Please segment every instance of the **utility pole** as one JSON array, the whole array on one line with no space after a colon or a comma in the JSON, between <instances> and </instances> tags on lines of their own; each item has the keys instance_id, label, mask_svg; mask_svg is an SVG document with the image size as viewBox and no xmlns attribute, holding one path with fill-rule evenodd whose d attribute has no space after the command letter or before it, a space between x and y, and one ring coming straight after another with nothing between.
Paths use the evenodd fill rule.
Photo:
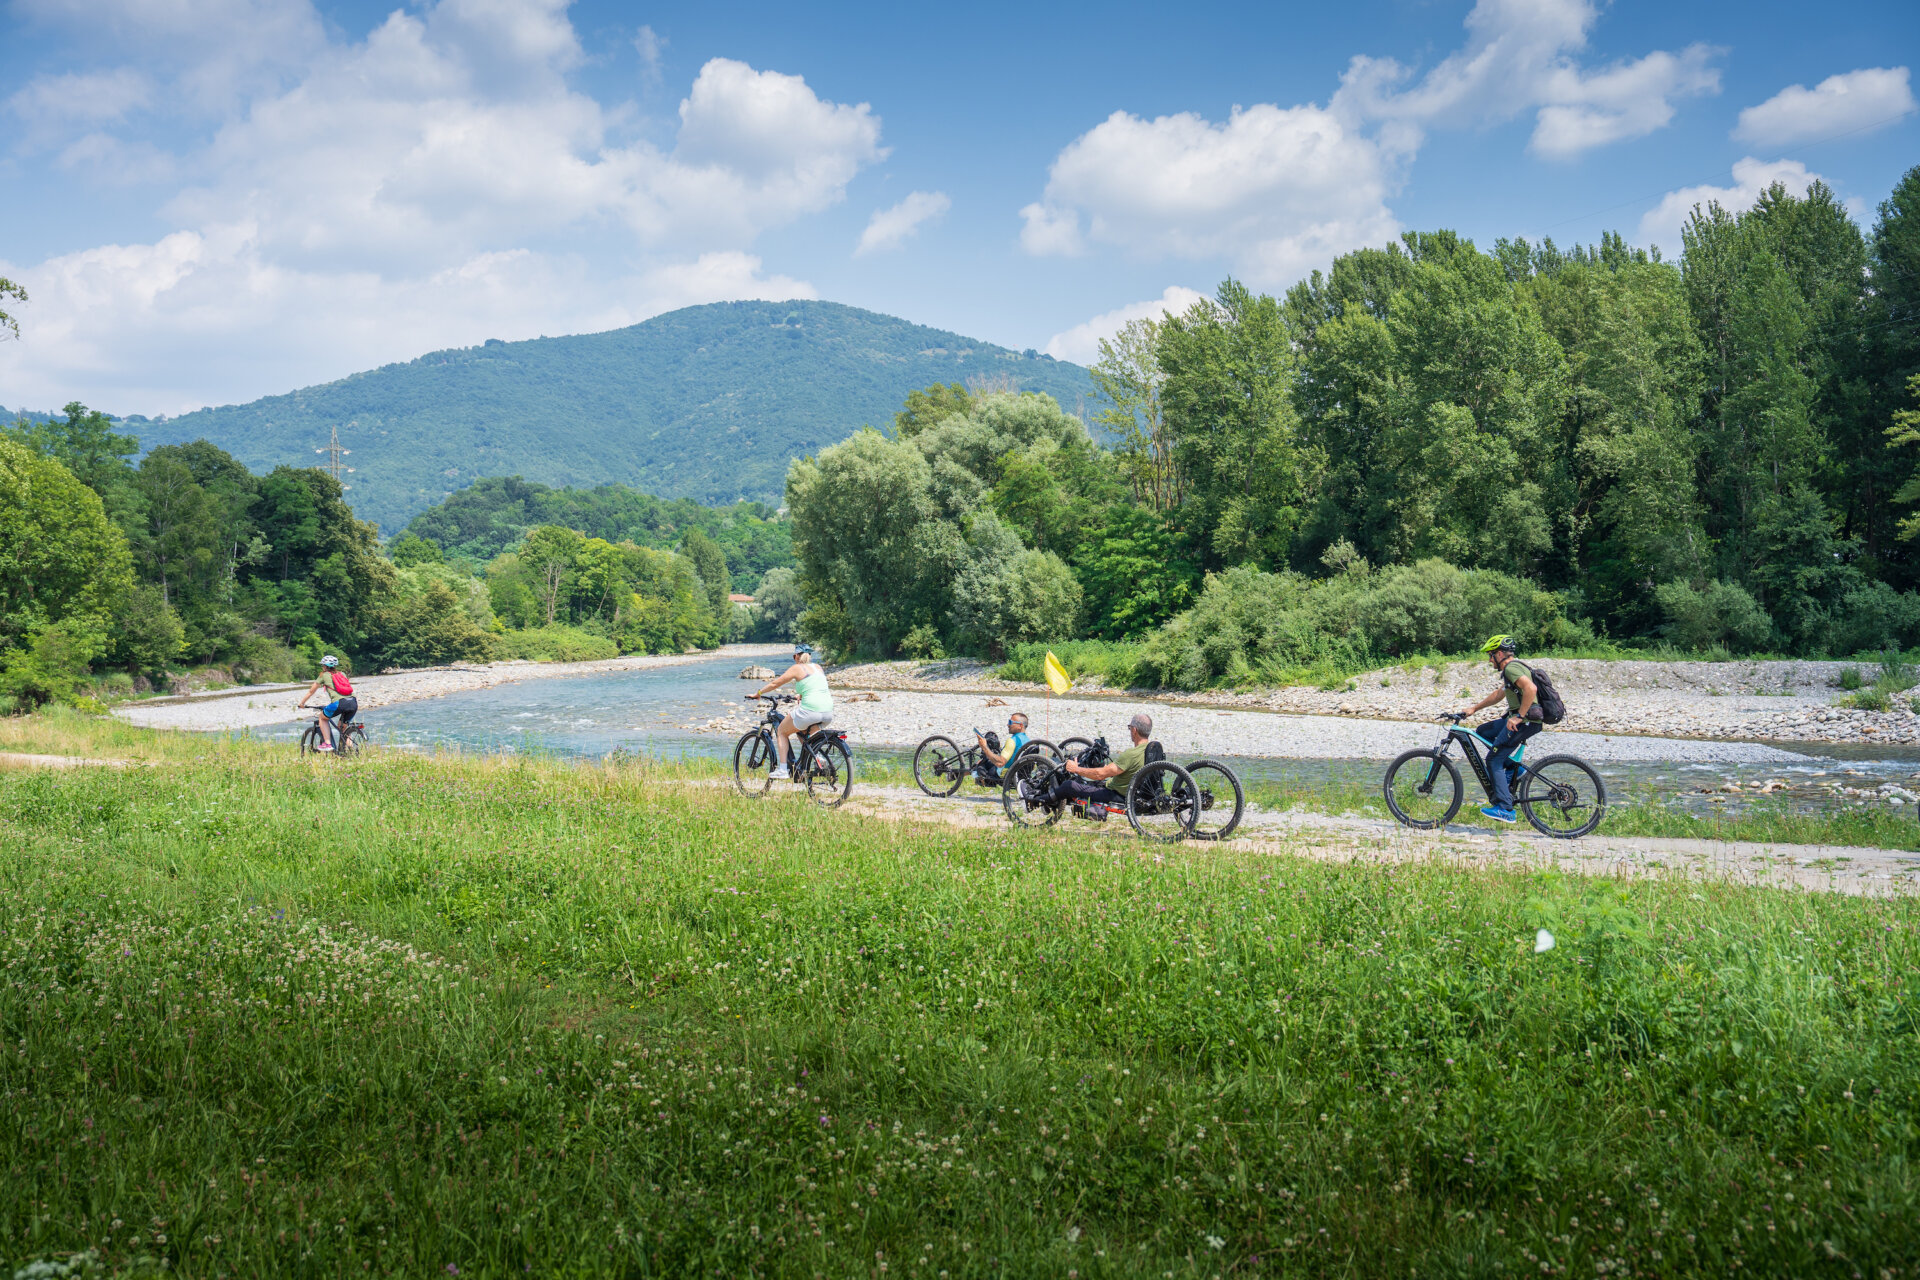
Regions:
<instances>
[{"instance_id":1,"label":"utility pole","mask_svg":"<svg viewBox=\"0 0 1920 1280\"><path fill-rule=\"evenodd\" d=\"M324 469L339 483L342 479L343 474L350 474L356 469L342 465L342 459L351 453L351 449L342 449L338 437L337 423L331 429L329 445L325 449L315 448L316 454L326 454L327 460ZM351 488L350 484L342 483L341 487L343 492Z\"/></svg>"}]
</instances>

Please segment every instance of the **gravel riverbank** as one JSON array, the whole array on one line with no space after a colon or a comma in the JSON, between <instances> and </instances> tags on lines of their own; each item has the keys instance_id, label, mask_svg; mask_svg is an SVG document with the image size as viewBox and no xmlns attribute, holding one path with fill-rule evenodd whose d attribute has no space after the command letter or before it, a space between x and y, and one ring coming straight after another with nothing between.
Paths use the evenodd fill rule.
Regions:
<instances>
[{"instance_id":1,"label":"gravel riverbank","mask_svg":"<svg viewBox=\"0 0 1920 1280\"><path fill-rule=\"evenodd\" d=\"M680 665L721 659L738 660L745 664L777 660L785 653L781 646L729 645L716 650L672 655L638 655L599 661L569 663L503 662L404 671L389 675L355 676L353 682L362 711L459 692L526 680L549 679ZM128 703L115 708L114 714L131 723L146 727L208 731L232 730L283 723L312 715L296 706L307 685L213 691L175 699Z\"/></svg>"},{"instance_id":2,"label":"gravel riverbank","mask_svg":"<svg viewBox=\"0 0 1920 1280\"><path fill-rule=\"evenodd\" d=\"M1105 735L1110 743L1125 742L1127 719L1139 704L1137 700L1046 698L1032 692L992 694L899 690L873 693L874 701L861 700L836 679L834 727L846 729L859 743L911 747L932 734L945 734L966 745L972 728L1002 731L1009 713L1017 708L1030 714L1033 734L1057 741L1063 737ZM1156 736L1177 759L1211 755L1307 758L1390 759L1409 748L1435 744L1439 728L1430 722L1277 713L1265 710L1184 705L1150 705ZM1573 752L1596 762L1801 763L1807 757L1764 744L1561 731L1557 728L1540 738L1541 750ZM753 712L742 709L696 727L707 732L737 734L752 725Z\"/></svg>"},{"instance_id":3,"label":"gravel riverbank","mask_svg":"<svg viewBox=\"0 0 1920 1280\"><path fill-rule=\"evenodd\" d=\"M1567 719L1554 732L1695 739L1733 739L1900 745L1920 743L1920 716L1909 708L1877 713L1838 706L1840 672L1859 663L1800 661L1659 662L1653 661L1541 660L1568 705ZM1354 678L1349 689L1325 690L1302 686L1241 691L1107 691L1096 683L1077 683L1075 694L1201 707L1295 713L1367 721L1419 721L1468 704L1495 687L1498 677L1482 662L1453 662L1436 667L1386 668ZM889 662L846 667L833 673L835 688L985 694L1036 701L1044 698L1042 686L999 681L987 664Z\"/></svg>"}]
</instances>

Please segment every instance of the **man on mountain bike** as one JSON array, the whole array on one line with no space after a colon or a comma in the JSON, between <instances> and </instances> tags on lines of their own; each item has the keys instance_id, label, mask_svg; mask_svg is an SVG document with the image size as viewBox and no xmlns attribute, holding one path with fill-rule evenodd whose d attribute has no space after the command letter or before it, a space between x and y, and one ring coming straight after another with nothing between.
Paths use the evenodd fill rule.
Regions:
<instances>
[{"instance_id":1,"label":"man on mountain bike","mask_svg":"<svg viewBox=\"0 0 1920 1280\"><path fill-rule=\"evenodd\" d=\"M1072 760L1063 761L1045 798L1048 802L1058 804L1073 800L1097 802L1120 808L1126 806L1126 790L1145 763L1146 749L1152 733L1152 718L1144 713L1138 713L1129 720L1129 733L1132 745L1119 753L1107 765L1087 766ZM1027 794L1027 785L1024 780L1020 784L1023 797Z\"/></svg>"},{"instance_id":2,"label":"man on mountain bike","mask_svg":"<svg viewBox=\"0 0 1920 1280\"><path fill-rule=\"evenodd\" d=\"M340 668L339 660L334 655L326 655L321 659L322 674L312 683L297 705L304 709L308 704L308 699L325 684L330 684L334 699L323 708L319 721L322 737L319 751L334 751L333 732L333 719L337 714L341 731L345 730L357 712L358 704L351 684Z\"/></svg>"},{"instance_id":3,"label":"man on mountain bike","mask_svg":"<svg viewBox=\"0 0 1920 1280\"><path fill-rule=\"evenodd\" d=\"M1490 745L1487 766L1494 793L1494 804L1480 809L1481 814L1504 823L1516 823L1510 776L1511 758L1521 745L1544 729L1543 712L1537 699L1537 690L1530 667L1516 659L1517 643L1512 635L1501 634L1491 637L1483 647L1494 669L1502 675L1501 687L1461 713L1463 717L1472 716L1505 697L1509 714L1479 727L1476 733Z\"/></svg>"},{"instance_id":4,"label":"man on mountain bike","mask_svg":"<svg viewBox=\"0 0 1920 1280\"><path fill-rule=\"evenodd\" d=\"M1025 713L1015 712L1010 715L1007 725L1009 736L1002 745L1003 751L996 751L985 735L976 732L976 740L984 757L995 771L1005 767L1029 741L1028 729L1029 721Z\"/></svg>"},{"instance_id":5,"label":"man on mountain bike","mask_svg":"<svg viewBox=\"0 0 1920 1280\"><path fill-rule=\"evenodd\" d=\"M809 730L829 723L832 719L833 703L824 669L817 663L812 646L797 642L793 648L793 664L787 671L771 680L753 696L758 697L769 694L789 683L794 683L799 700L788 712L777 729L775 767L769 778L780 780L791 778L787 763L790 754L789 739L797 730Z\"/></svg>"}]
</instances>

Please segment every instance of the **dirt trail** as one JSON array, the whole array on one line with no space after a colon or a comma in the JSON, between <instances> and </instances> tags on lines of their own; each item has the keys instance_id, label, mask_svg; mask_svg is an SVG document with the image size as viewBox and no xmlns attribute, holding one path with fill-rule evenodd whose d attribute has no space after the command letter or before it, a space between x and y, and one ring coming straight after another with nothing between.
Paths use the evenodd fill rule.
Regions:
<instances>
[{"instance_id":1,"label":"dirt trail","mask_svg":"<svg viewBox=\"0 0 1920 1280\"><path fill-rule=\"evenodd\" d=\"M1328 860L1396 862L1435 860L1464 866L1551 867L1574 874L1616 876L1675 875L1697 880L1874 896L1920 893L1920 854L1872 848L1595 835L1574 841L1553 840L1530 832L1494 833L1457 824L1439 832L1414 831L1382 819L1291 811L1269 811L1250 804L1239 832L1227 844L1235 849L1294 854ZM938 822L961 827L1006 830L997 792L965 791L949 799L932 799L912 787L857 783L848 810L889 819ZM1064 817L1056 830L1079 831L1104 840L1134 840L1123 816L1098 825ZM1203 855L1212 845L1191 842L1177 846L1141 845L1159 853L1179 848L1183 856Z\"/></svg>"}]
</instances>

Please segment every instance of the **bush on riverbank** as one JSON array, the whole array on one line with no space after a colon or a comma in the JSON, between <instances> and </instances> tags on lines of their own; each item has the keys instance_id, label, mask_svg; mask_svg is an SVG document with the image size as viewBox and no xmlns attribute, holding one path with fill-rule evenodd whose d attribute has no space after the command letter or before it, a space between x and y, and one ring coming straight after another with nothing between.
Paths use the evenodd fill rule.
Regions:
<instances>
[{"instance_id":1,"label":"bush on riverbank","mask_svg":"<svg viewBox=\"0 0 1920 1280\"><path fill-rule=\"evenodd\" d=\"M507 631L492 638L493 654L500 660L562 661L566 662L606 660L619 656L619 646L611 639L563 624Z\"/></svg>"},{"instance_id":2,"label":"bush on riverbank","mask_svg":"<svg viewBox=\"0 0 1920 1280\"><path fill-rule=\"evenodd\" d=\"M1676 881L1590 882L1516 871L1326 863L1225 849L1139 860L1064 835L933 830L677 785L673 769L568 767L528 760L395 757L301 763L282 750L195 741L166 768L0 777L0 950L8 959L0 1134L17 1157L0 1195L0 1226L14 1260L96 1249L107 1272L153 1256L177 1272L519 1275L564 1256L578 1274L837 1275L887 1262L891 1274L1148 1276L1207 1274L1357 1275L1539 1271L1875 1275L1920 1253L1920 1210L1908 1171L1920 1148L1920 1052L1912 1035L1920 905ZM120 747L153 736L103 725Z\"/></svg>"}]
</instances>

